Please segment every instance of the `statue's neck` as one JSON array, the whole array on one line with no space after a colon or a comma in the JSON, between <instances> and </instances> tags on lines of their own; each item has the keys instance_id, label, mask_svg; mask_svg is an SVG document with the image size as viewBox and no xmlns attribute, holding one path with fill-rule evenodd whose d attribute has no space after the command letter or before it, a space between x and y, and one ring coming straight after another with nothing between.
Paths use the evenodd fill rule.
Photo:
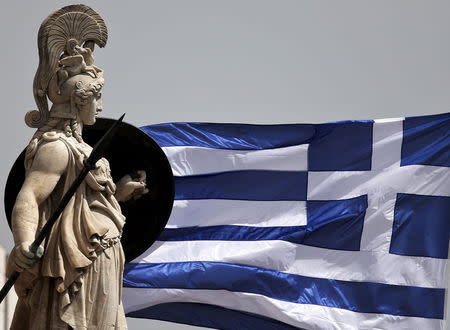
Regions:
<instances>
[{"instance_id":1,"label":"statue's neck","mask_svg":"<svg viewBox=\"0 0 450 330\"><path fill-rule=\"evenodd\" d=\"M70 120L71 122L71 128L72 130L76 130L77 131L73 133L77 133L81 138L83 127L83 123L79 117L77 112L76 110L74 116L73 113L73 109L71 109L71 105L70 102L66 102L68 103L54 104L52 106L50 112L50 116L55 119L59 119L63 122L65 120ZM72 125L74 121L75 123L76 121L76 125Z\"/></svg>"},{"instance_id":2,"label":"statue's neck","mask_svg":"<svg viewBox=\"0 0 450 330\"><path fill-rule=\"evenodd\" d=\"M77 124L78 122L77 129L77 133L78 133L80 137L82 137L83 125L82 121L78 118L77 119Z\"/></svg>"}]
</instances>

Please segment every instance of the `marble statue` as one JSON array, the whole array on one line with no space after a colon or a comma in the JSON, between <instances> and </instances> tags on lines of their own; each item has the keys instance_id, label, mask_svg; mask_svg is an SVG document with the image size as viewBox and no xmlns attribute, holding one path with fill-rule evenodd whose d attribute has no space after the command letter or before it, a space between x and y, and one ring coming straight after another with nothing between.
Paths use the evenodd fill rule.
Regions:
<instances>
[{"instance_id":1,"label":"marble statue","mask_svg":"<svg viewBox=\"0 0 450 330\"><path fill-rule=\"evenodd\" d=\"M36 253L30 253L29 246L83 166L83 161L93 149L83 141L83 125L94 125L102 106L103 71L94 64L93 50L95 44L104 48L107 40L107 30L103 19L92 9L84 5L72 5L60 9L52 14L42 23L38 34L39 64L34 81L33 90L38 109L27 113L25 120L30 127L37 128L26 150L25 161L25 180L16 200L12 215L12 227L15 245L8 260L8 272L17 271L22 272L14 287L19 297L11 329L127 329L121 298L121 291L124 256L120 241L124 220L118 201L126 201L147 193L145 171L140 171L137 179L127 175L116 183L112 179L108 161L103 158L98 161L96 169L91 171L76 192L52 229L50 234ZM52 104L49 110L48 99Z\"/></svg>"}]
</instances>

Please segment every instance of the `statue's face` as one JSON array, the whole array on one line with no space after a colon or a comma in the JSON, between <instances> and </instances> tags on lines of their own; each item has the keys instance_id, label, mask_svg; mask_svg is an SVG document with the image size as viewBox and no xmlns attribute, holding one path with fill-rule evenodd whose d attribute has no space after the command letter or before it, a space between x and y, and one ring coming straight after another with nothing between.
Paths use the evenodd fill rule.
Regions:
<instances>
[{"instance_id":1,"label":"statue's face","mask_svg":"<svg viewBox=\"0 0 450 330\"><path fill-rule=\"evenodd\" d=\"M101 90L97 92L94 92L92 96L90 96L86 103L78 105L79 113L79 117L84 125L91 125L95 124L98 113L102 111L102 105Z\"/></svg>"}]
</instances>

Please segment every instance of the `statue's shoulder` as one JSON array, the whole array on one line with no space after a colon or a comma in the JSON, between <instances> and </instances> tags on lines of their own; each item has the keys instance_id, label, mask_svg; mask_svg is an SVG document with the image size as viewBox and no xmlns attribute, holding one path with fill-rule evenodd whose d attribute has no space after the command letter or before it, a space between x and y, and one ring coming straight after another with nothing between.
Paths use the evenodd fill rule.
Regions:
<instances>
[{"instance_id":1,"label":"statue's shoulder","mask_svg":"<svg viewBox=\"0 0 450 330\"><path fill-rule=\"evenodd\" d=\"M68 136L64 133L60 131L50 131L42 134L38 142L40 148L44 147L44 149L55 149L61 151L65 150L70 152L72 150L77 149L77 143L73 137Z\"/></svg>"},{"instance_id":2,"label":"statue's shoulder","mask_svg":"<svg viewBox=\"0 0 450 330\"><path fill-rule=\"evenodd\" d=\"M59 172L68 165L69 153L69 149L64 134L56 132L50 131L44 133L38 138L32 139L26 150L25 161L25 168L28 169L35 168L33 169L45 170L47 169L52 172Z\"/></svg>"},{"instance_id":3,"label":"statue's shoulder","mask_svg":"<svg viewBox=\"0 0 450 330\"><path fill-rule=\"evenodd\" d=\"M67 144L70 143L68 139L64 133L56 131L50 131L42 134L39 138L37 142L37 151L41 153L56 152L67 152Z\"/></svg>"},{"instance_id":4,"label":"statue's shoulder","mask_svg":"<svg viewBox=\"0 0 450 330\"><path fill-rule=\"evenodd\" d=\"M42 135L41 140L37 149L36 156L41 156L50 158L54 158L58 156L64 155L68 155L69 152L68 143L70 143L64 134L53 132L47 132ZM52 133L57 133L53 135Z\"/></svg>"}]
</instances>

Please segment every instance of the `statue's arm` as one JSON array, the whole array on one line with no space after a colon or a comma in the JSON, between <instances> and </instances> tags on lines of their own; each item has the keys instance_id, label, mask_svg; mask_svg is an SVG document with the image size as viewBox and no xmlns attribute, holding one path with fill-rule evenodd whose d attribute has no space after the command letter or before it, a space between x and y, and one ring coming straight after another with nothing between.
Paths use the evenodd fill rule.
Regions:
<instances>
[{"instance_id":1,"label":"statue's arm","mask_svg":"<svg viewBox=\"0 0 450 330\"><path fill-rule=\"evenodd\" d=\"M32 164L31 168L28 172L23 185L17 197L12 214L12 228L15 244L15 256L18 271L26 267L26 258L29 258L28 247L35 238L39 219L39 205L47 199L54 189L60 178L64 173L67 167L69 155L66 147L63 142L57 140L42 145L38 149Z\"/></svg>"}]
</instances>

